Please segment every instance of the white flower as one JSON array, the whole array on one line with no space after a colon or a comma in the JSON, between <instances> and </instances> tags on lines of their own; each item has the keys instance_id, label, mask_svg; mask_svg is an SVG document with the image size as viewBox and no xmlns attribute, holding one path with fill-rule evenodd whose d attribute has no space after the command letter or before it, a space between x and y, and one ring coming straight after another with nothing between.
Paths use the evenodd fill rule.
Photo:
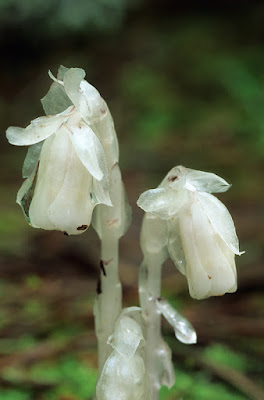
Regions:
<instances>
[{"instance_id":1,"label":"white flower","mask_svg":"<svg viewBox=\"0 0 264 400\"><path fill-rule=\"evenodd\" d=\"M54 81L47 95L42 99L43 107L48 116L41 117L33 120L29 126L24 129L16 127L9 127L7 131L7 137L10 143L19 146L30 145L23 167L23 177L27 178L18 193L17 199L30 223L33 227L60 230L70 234L79 234L89 226L95 204L104 204L111 206L109 194L108 169L118 161L118 146L111 116L106 104L96 89L84 80L85 72L81 69L60 67L57 79L50 75Z\"/></svg>"},{"instance_id":2,"label":"white flower","mask_svg":"<svg viewBox=\"0 0 264 400\"><path fill-rule=\"evenodd\" d=\"M230 186L225 180L214 174L190 169L179 166L170 171L157 189L148 190L141 195L137 204L145 211L151 213L165 221L167 226L167 248L170 256L175 263L180 272L186 275L189 287L190 295L195 298L200 299L212 296L222 295L227 292L234 292L237 288L237 282L235 262L235 254L240 255L238 240L232 218L226 207L214 196L209 193L227 191Z\"/></svg>"}]
</instances>

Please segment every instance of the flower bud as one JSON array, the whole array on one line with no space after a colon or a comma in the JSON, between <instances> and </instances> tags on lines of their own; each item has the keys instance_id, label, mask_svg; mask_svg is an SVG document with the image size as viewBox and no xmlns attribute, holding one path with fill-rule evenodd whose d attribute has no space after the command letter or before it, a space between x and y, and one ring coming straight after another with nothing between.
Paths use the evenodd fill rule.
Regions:
<instances>
[{"instance_id":1,"label":"flower bud","mask_svg":"<svg viewBox=\"0 0 264 400\"><path fill-rule=\"evenodd\" d=\"M140 325L134 319L127 315L130 309L124 309L116 323L113 335L109 338L108 343L113 347L113 351L106 361L100 377L97 384L96 391L96 396L97 400L115 400L119 399L126 400L151 400L150 385L140 348L145 345L145 342Z\"/></svg>"}]
</instances>

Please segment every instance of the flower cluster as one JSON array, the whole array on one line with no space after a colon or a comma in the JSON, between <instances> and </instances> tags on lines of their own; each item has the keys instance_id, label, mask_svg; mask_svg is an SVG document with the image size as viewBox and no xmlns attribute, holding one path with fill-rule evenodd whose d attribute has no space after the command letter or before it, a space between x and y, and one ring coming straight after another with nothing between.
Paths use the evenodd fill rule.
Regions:
<instances>
[{"instance_id":1,"label":"flower cluster","mask_svg":"<svg viewBox=\"0 0 264 400\"><path fill-rule=\"evenodd\" d=\"M51 77L54 81L48 93L42 100L43 107L47 115L33 120L27 128L9 127L7 131L7 137L10 143L19 146L30 145L23 167L23 177L27 178L18 192L17 201L21 206L30 224L34 227L51 230L60 230L70 234L78 234L83 232L90 224L94 207L98 204L112 205L109 193L109 171L118 160L118 144L111 115L105 102L97 90L84 79L85 75L84 70L77 68L67 68L60 66L57 79L50 73Z\"/></svg>"},{"instance_id":2,"label":"flower cluster","mask_svg":"<svg viewBox=\"0 0 264 400\"><path fill-rule=\"evenodd\" d=\"M192 297L199 299L236 291L237 285L236 270L234 254L240 255L238 240L232 218L226 207L211 193L223 192L229 189L230 185L225 180L214 174L190 169L179 166L172 169L157 188L146 191L139 197L138 205L145 211L159 218L161 226L166 230L166 242L168 253L180 271L187 276L190 293Z\"/></svg>"}]
</instances>

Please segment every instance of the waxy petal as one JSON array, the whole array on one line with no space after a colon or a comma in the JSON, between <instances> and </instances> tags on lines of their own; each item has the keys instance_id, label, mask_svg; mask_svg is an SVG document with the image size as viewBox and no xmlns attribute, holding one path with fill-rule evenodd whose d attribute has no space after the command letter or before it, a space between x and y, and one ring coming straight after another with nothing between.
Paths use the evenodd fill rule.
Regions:
<instances>
[{"instance_id":1,"label":"waxy petal","mask_svg":"<svg viewBox=\"0 0 264 400\"><path fill-rule=\"evenodd\" d=\"M185 168L186 170L187 175L186 180L187 184L193 185L195 189L202 192L213 193L224 192L228 190L231 186L231 185L227 183L224 179L213 173L204 172L202 171Z\"/></svg>"},{"instance_id":2,"label":"waxy petal","mask_svg":"<svg viewBox=\"0 0 264 400\"><path fill-rule=\"evenodd\" d=\"M144 346L145 342L140 325L132 318L126 315L121 314L120 318L117 320L113 334L109 338L107 343L111 345L116 351L127 359L132 358L135 354L138 348Z\"/></svg>"},{"instance_id":3,"label":"waxy petal","mask_svg":"<svg viewBox=\"0 0 264 400\"><path fill-rule=\"evenodd\" d=\"M198 254L196 242L195 237L195 232L191 213L185 210L180 216L180 227L182 242L186 260L186 275L188 282L189 290L191 297L198 299L202 299L210 296L211 283L207 273L202 264Z\"/></svg>"},{"instance_id":4,"label":"waxy petal","mask_svg":"<svg viewBox=\"0 0 264 400\"><path fill-rule=\"evenodd\" d=\"M228 292L233 292L236 285L236 274L233 269L232 265L234 262L234 255L227 245L223 247L219 245L218 237L221 240L215 231L208 217L199 201L195 200L191 206L191 214L194 239L197 254L203 269L207 275L203 281L202 275L197 279L207 285L209 281L209 291L204 293L204 297L223 295ZM187 261L187 279L189 275L188 270L194 270L196 267L196 263L188 265L188 259ZM195 288L197 280L193 282L193 288ZM232 263L230 263L230 255L232 258ZM185 258L188 258L187 253Z\"/></svg>"},{"instance_id":5,"label":"waxy petal","mask_svg":"<svg viewBox=\"0 0 264 400\"><path fill-rule=\"evenodd\" d=\"M196 195L200 202L204 210L212 225L215 230L226 244L235 254L240 255L244 253L239 251L239 243L234 224L233 220L228 210L225 205L221 202L214 196L208 193L198 192L197 191Z\"/></svg>"},{"instance_id":6,"label":"waxy petal","mask_svg":"<svg viewBox=\"0 0 264 400\"><path fill-rule=\"evenodd\" d=\"M45 141L42 149L36 185L33 198L30 205L29 214L31 223L34 227L51 230L59 230L67 232L69 234L80 234L89 226L94 206L90 196L92 180L91 176L78 157L70 139L68 132L64 126L53 136Z\"/></svg>"},{"instance_id":7,"label":"waxy petal","mask_svg":"<svg viewBox=\"0 0 264 400\"><path fill-rule=\"evenodd\" d=\"M161 188L151 189L141 194L136 204L146 212L149 212L160 217L162 219L167 220L171 218L177 214L181 208L185 205L188 200L188 192L185 190L180 191L176 191L169 187L167 188Z\"/></svg>"},{"instance_id":8,"label":"waxy petal","mask_svg":"<svg viewBox=\"0 0 264 400\"><path fill-rule=\"evenodd\" d=\"M107 167L103 148L100 141L92 130L88 125L79 123L76 127L75 125L67 126L72 143L81 161L86 168L95 179L101 181L103 177L108 175Z\"/></svg>"},{"instance_id":9,"label":"waxy petal","mask_svg":"<svg viewBox=\"0 0 264 400\"><path fill-rule=\"evenodd\" d=\"M119 149L117 137L115 129L113 120L110 112L105 102L103 100L104 108L99 112L105 111L105 118L99 119L101 120L97 122L91 127L95 132L99 138L104 148L105 153L107 161L108 168L111 169L114 164L118 162L119 158Z\"/></svg>"},{"instance_id":10,"label":"waxy petal","mask_svg":"<svg viewBox=\"0 0 264 400\"><path fill-rule=\"evenodd\" d=\"M65 91L68 96L72 102L77 108L79 107L80 97L80 84L82 80L83 80L85 76L85 72L83 69L77 68L71 68L64 74L63 79Z\"/></svg>"},{"instance_id":11,"label":"waxy petal","mask_svg":"<svg viewBox=\"0 0 264 400\"><path fill-rule=\"evenodd\" d=\"M171 258L175 264L178 270L184 275L186 274L186 261L182 243L182 241L179 224L179 218L177 217L171 218L173 219L167 221L167 227L169 235L168 240L168 251Z\"/></svg>"},{"instance_id":12,"label":"waxy petal","mask_svg":"<svg viewBox=\"0 0 264 400\"><path fill-rule=\"evenodd\" d=\"M90 84L84 80L85 74L84 70L77 68L70 68L65 74L63 79L65 91L86 122L90 124L99 120L105 117L106 113L105 104L97 89Z\"/></svg>"},{"instance_id":13,"label":"waxy petal","mask_svg":"<svg viewBox=\"0 0 264 400\"><path fill-rule=\"evenodd\" d=\"M42 148L43 142L39 142L29 147L23 166L22 170L22 174L23 178L25 178L29 177L35 168L38 162L40 155L41 150Z\"/></svg>"},{"instance_id":14,"label":"waxy petal","mask_svg":"<svg viewBox=\"0 0 264 400\"><path fill-rule=\"evenodd\" d=\"M31 173L31 174L23 183L18 192L16 200L17 204L19 204L22 209L26 219L30 224L29 212L29 209L30 205L33 195L33 191L36 180L36 176L38 168L37 164Z\"/></svg>"},{"instance_id":15,"label":"waxy petal","mask_svg":"<svg viewBox=\"0 0 264 400\"><path fill-rule=\"evenodd\" d=\"M51 86L48 92L41 100L42 105L46 115L51 115L58 114L62 112L72 105L71 101L67 95L64 88L60 83L54 82Z\"/></svg>"},{"instance_id":16,"label":"waxy petal","mask_svg":"<svg viewBox=\"0 0 264 400\"><path fill-rule=\"evenodd\" d=\"M31 124L27 127L25 129L17 127L9 127L6 132L7 139L11 144L21 146L27 145L31 145L42 141L46 139L53 134L56 133L63 123L65 123L73 111L73 105L63 112L59 114L52 116L46 116L37 118L31 122Z\"/></svg>"},{"instance_id":17,"label":"waxy petal","mask_svg":"<svg viewBox=\"0 0 264 400\"><path fill-rule=\"evenodd\" d=\"M184 188L186 181L186 168L182 166L176 166L171 169L167 174L158 187L161 188L168 188L168 187L178 191L184 189Z\"/></svg>"},{"instance_id":18,"label":"waxy petal","mask_svg":"<svg viewBox=\"0 0 264 400\"><path fill-rule=\"evenodd\" d=\"M66 73L67 72L68 72L70 68L68 68L62 65L60 65L60 67L58 69L57 79L63 81L64 77Z\"/></svg>"}]
</instances>

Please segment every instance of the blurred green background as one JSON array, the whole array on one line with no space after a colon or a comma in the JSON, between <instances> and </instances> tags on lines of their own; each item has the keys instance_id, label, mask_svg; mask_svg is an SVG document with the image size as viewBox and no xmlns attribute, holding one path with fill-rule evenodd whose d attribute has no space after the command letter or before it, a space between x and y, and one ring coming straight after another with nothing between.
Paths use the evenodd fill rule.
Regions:
<instances>
[{"instance_id":1,"label":"blurred green background","mask_svg":"<svg viewBox=\"0 0 264 400\"><path fill-rule=\"evenodd\" d=\"M51 83L47 73L49 68L55 74L59 64L85 68L87 80L95 86L106 100L113 114L120 143L120 163L130 202L133 208L133 220L129 231L121 241L121 277L124 284L124 304L137 304L137 276L141 253L138 243L142 213L136 206L137 196L146 189L156 187L170 168L179 165L217 173L233 184L231 190L220 197L232 213L244 255L237 259L239 288L237 293L201 301L189 299L186 281L169 261L164 268L163 294L190 320L197 330L198 345L190 347L177 343L169 327L164 323L163 331L172 349L176 372L176 385L171 391L162 390L161 399L208 400L230 400L263 399L264 321L263 271L264 213L263 207L264 139L264 5L262 1L217 1L115 0L0 0L0 123L1 127L0 166L1 170L0 227L0 400L87 400L91 398L96 380L96 342L93 330L92 306L99 269L99 242L92 228L80 237L66 237L60 233L34 230L27 226L21 211L15 203L16 193L22 182L21 169L27 148L10 147L5 138L5 130L9 125L27 126L32 119L43 114L39 99L45 95Z\"/></svg>"}]
</instances>

